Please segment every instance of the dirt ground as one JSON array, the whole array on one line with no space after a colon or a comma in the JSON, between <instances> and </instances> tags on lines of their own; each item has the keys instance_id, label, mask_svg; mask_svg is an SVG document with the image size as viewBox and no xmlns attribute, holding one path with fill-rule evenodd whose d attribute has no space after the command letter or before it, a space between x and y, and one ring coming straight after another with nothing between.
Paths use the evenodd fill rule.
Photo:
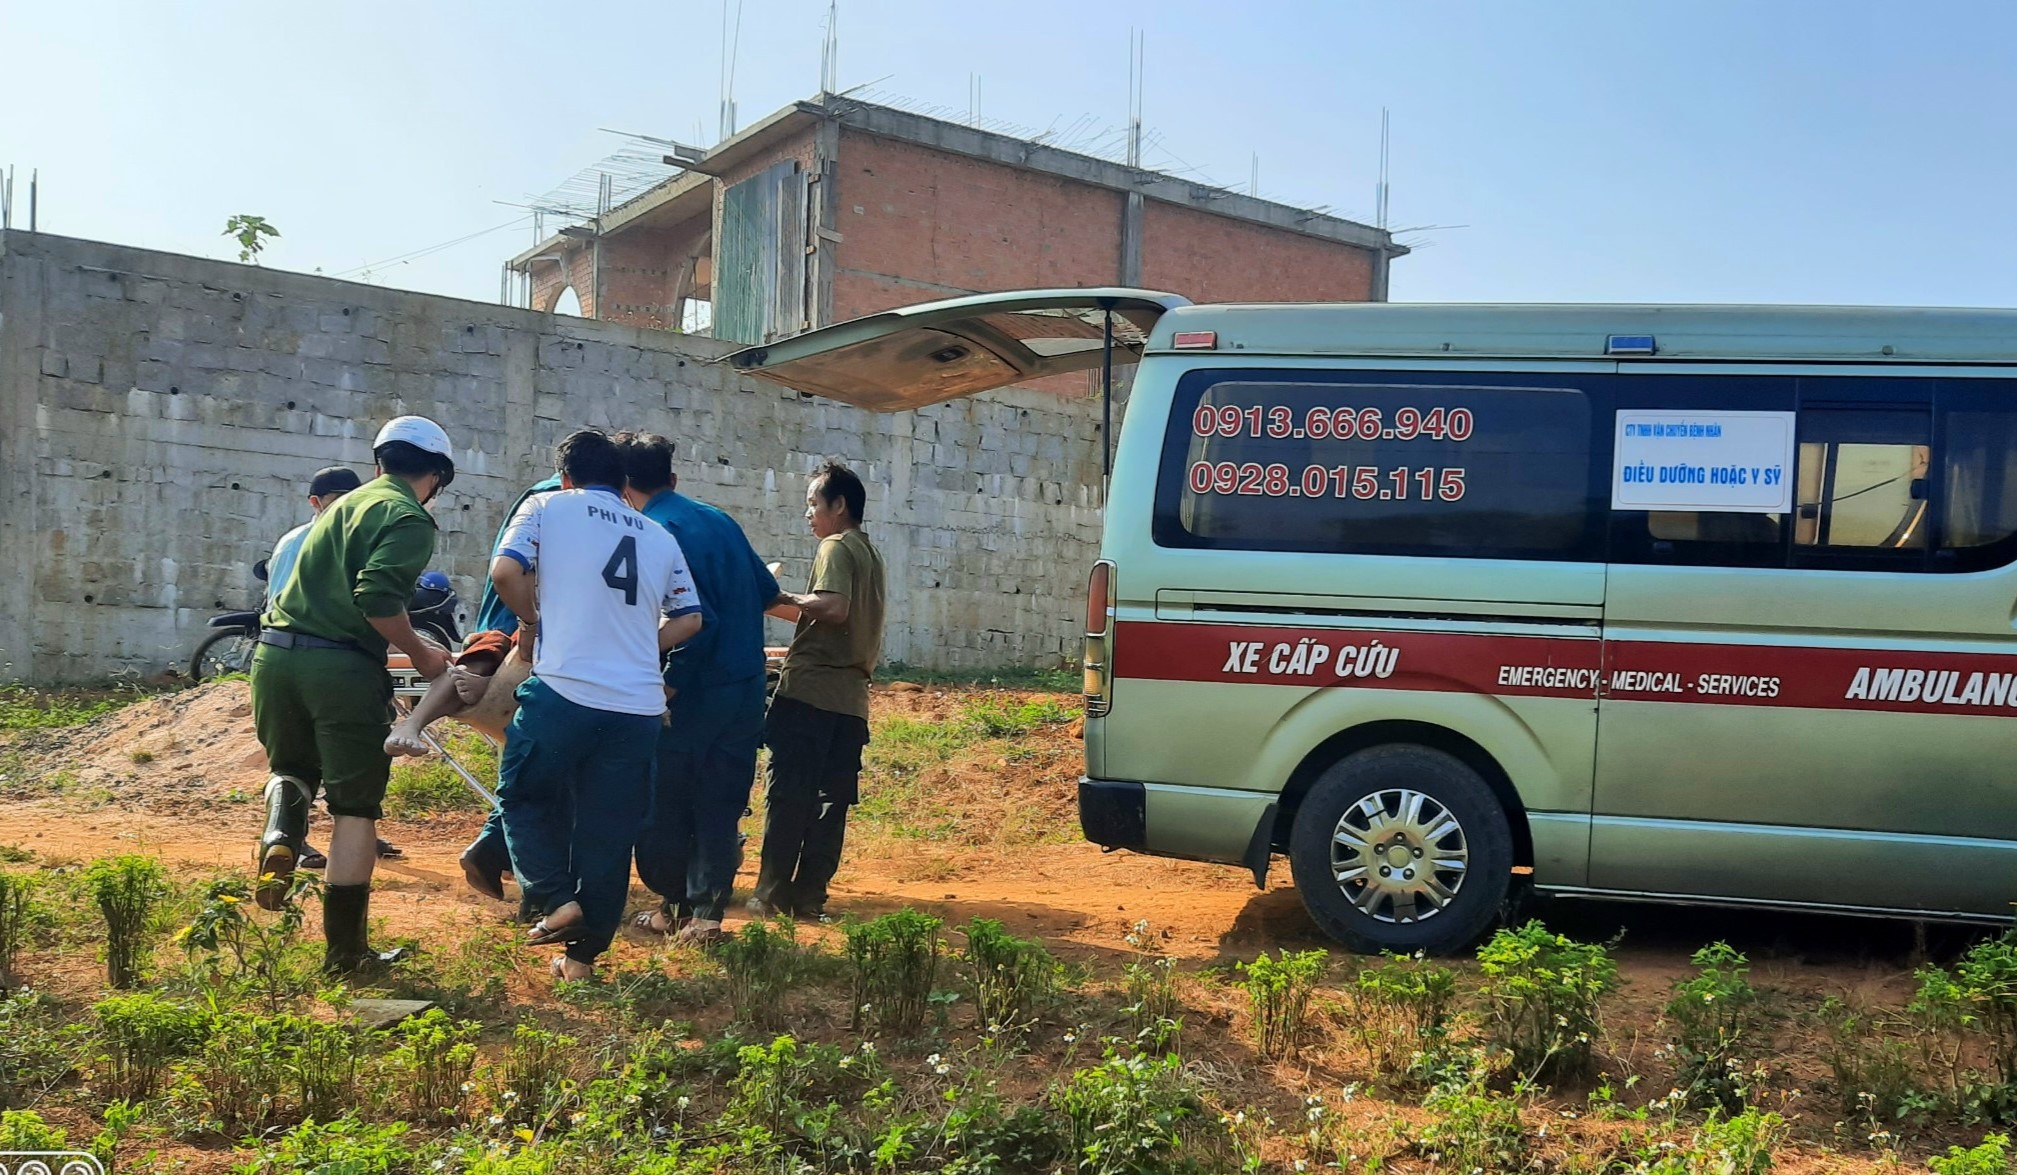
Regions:
<instances>
[{"instance_id":1,"label":"dirt ground","mask_svg":"<svg viewBox=\"0 0 2017 1175\"><path fill-rule=\"evenodd\" d=\"M979 809L1013 802L1061 825L1057 835L1037 843L989 844L983 836L950 843L863 829L852 835L830 906L834 913L867 916L906 906L929 910L957 925L976 915L999 919L1014 933L1042 938L1059 956L1111 978L1134 953L1123 941L1138 921L1188 968L1250 960L1261 951L1328 946L1302 909L1280 861L1265 891L1238 869L1103 852L1077 838L1073 806L1078 765L1076 728L1053 724L1036 730L1016 757L942 767L920 786L971 796ZM81 727L14 739L0 772L0 843L30 851L44 866L126 852L145 852L192 871L245 868L260 827L264 760L252 735L244 684L225 682L145 701ZM1909 923L1561 901L1540 908L1551 927L1586 940L1615 940L1622 988L1606 1000L1604 1052L1632 1072L1658 1073L1659 1011L1695 949L1720 938L1751 955L1754 983L1788 1012L1777 1029L1779 1085L1813 1088L1827 1072L1797 1011L1829 997L1895 1008L1909 1000L1922 948L1943 959L1973 940L1967 931L1934 927L1921 945ZM480 823L474 814L385 824L381 830L407 852L404 860L383 862L373 911L393 934L441 944L510 912L465 888L455 858ZM945 720L972 702L971 691L907 687L876 691L876 719ZM1828 1108L1788 1106L1809 1149L1827 1134ZM1860 1170L1866 1160L1811 1153L1781 1170ZM616 967L641 962L656 944L626 935L615 946ZM755 839L741 885L753 880ZM1352 963L1342 956L1334 974L1350 974Z\"/></svg>"}]
</instances>

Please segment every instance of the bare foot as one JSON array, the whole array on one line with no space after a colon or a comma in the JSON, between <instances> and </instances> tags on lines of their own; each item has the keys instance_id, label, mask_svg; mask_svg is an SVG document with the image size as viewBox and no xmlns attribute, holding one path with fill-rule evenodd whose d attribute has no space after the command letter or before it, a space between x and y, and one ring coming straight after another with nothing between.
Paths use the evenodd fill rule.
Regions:
<instances>
[{"instance_id":1,"label":"bare foot","mask_svg":"<svg viewBox=\"0 0 2017 1175\"><path fill-rule=\"evenodd\" d=\"M490 676L474 673L460 667L454 667L449 671L450 681L460 701L466 706L476 705L485 695L492 681Z\"/></svg>"},{"instance_id":2,"label":"bare foot","mask_svg":"<svg viewBox=\"0 0 2017 1175\"><path fill-rule=\"evenodd\" d=\"M384 749L387 754L394 757L404 756L423 757L430 753L431 748L422 740L419 730L412 729L409 724L403 722L394 726L384 744Z\"/></svg>"}]
</instances>

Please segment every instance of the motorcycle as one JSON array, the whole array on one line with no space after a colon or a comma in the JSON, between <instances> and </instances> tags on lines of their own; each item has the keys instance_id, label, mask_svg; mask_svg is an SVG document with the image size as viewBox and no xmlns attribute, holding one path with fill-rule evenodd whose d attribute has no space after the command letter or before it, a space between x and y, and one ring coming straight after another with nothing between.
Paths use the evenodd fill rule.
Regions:
<instances>
[{"instance_id":1,"label":"motorcycle","mask_svg":"<svg viewBox=\"0 0 2017 1175\"><path fill-rule=\"evenodd\" d=\"M191 659L189 677L196 684L228 673L249 673L260 630L260 610L227 612L212 616L205 627L214 630L200 645ZM455 614L460 601L445 573L429 569L420 576L408 605L408 615L416 631L446 649L454 652L462 642ZM263 559L254 565L254 577L263 583L268 579L267 561Z\"/></svg>"}]
</instances>

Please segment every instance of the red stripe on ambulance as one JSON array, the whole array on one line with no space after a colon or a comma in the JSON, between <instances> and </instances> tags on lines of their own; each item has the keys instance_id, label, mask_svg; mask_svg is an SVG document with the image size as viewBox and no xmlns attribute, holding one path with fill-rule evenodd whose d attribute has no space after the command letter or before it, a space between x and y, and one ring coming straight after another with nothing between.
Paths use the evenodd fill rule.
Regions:
<instances>
[{"instance_id":1,"label":"red stripe on ambulance","mask_svg":"<svg viewBox=\"0 0 2017 1175\"><path fill-rule=\"evenodd\" d=\"M2017 653L1933 653L1902 650L1631 641L1419 631L1365 630L1137 621L1120 623L1114 644L1115 676L1135 679L1463 692L1499 695L1927 713L2017 715Z\"/></svg>"}]
</instances>

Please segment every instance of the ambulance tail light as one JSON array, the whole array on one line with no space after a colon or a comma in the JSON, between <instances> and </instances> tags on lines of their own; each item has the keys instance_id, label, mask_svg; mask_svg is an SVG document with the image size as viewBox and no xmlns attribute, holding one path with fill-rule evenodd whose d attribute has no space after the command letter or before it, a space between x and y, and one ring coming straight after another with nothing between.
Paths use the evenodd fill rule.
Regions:
<instances>
[{"instance_id":1,"label":"ambulance tail light","mask_svg":"<svg viewBox=\"0 0 2017 1175\"><path fill-rule=\"evenodd\" d=\"M1087 715L1103 715L1110 709L1111 667L1115 612L1114 599L1114 563L1101 559L1094 565L1089 578L1083 663L1083 689Z\"/></svg>"}]
</instances>

